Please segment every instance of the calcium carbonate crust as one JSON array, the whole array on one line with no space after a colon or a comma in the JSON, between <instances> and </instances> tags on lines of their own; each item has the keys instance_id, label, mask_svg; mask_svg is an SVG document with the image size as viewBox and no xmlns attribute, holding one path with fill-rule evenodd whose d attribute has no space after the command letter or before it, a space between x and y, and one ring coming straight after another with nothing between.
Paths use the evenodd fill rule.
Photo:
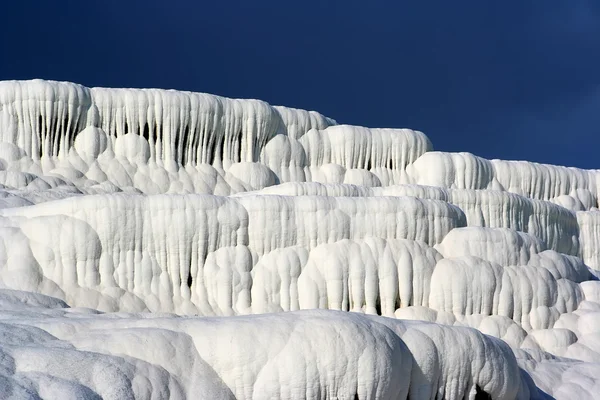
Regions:
<instances>
[{"instance_id":1,"label":"calcium carbonate crust","mask_svg":"<svg viewBox=\"0 0 600 400\"><path fill-rule=\"evenodd\" d=\"M593 399L600 390L600 225L598 171L514 161L486 160L468 153L437 153L424 133L407 129L373 129L339 124L316 112L273 106L261 101L229 99L206 94L163 90L87 88L76 84L36 80L0 82L0 392L7 398L20 398L402 399L570 399Z\"/></svg>"}]
</instances>

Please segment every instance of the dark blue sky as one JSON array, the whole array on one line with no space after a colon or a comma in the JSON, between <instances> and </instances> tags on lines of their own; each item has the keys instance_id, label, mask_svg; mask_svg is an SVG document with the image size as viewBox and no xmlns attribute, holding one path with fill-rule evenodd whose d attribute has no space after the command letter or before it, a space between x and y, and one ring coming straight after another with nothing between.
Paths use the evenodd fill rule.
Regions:
<instances>
[{"instance_id":1,"label":"dark blue sky","mask_svg":"<svg viewBox=\"0 0 600 400\"><path fill-rule=\"evenodd\" d=\"M258 98L274 104L316 110L343 123L377 127L408 127L424 131L439 151L468 151L487 158L520 159L588 168L600 168L597 154L600 147L600 0L409 1L286 1L121 0L57 1L8 0L2 6L0 80L39 78L74 81L88 86L172 88L213 93L229 97Z\"/></svg>"}]
</instances>

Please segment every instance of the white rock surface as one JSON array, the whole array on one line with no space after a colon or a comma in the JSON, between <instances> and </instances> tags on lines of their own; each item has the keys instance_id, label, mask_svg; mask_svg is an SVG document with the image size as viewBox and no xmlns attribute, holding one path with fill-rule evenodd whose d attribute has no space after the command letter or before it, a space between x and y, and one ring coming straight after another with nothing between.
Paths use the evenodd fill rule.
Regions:
<instances>
[{"instance_id":1,"label":"white rock surface","mask_svg":"<svg viewBox=\"0 0 600 400\"><path fill-rule=\"evenodd\" d=\"M0 392L4 398L37 398L384 399L460 399L597 398L600 388L600 231L598 172L518 161L486 160L471 154L436 152L425 134L408 129L374 129L343 125L316 112L271 106L262 101L228 99L206 94L163 90L85 88L81 85L36 80L0 82Z\"/></svg>"}]
</instances>

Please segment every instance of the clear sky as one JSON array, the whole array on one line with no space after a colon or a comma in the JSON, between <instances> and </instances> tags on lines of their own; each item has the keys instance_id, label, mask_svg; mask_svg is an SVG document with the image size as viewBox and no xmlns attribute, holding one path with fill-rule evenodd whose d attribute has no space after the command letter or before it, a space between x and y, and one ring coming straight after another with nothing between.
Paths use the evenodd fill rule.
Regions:
<instances>
[{"instance_id":1,"label":"clear sky","mask_svg":"<svg viewBox=\"0 0 600 400\"><path fill-rule=\"evenodd\" d=\"M468 151L487 158L520 159L587 168L600 168L600 0L483 0L395 1L259 0L252 1L202 0L5 0L0 25L0 80L38 78L73 81L87 86L171 88L212 93L230 97L258 98L274 104L316 110L343 123L376 127L407 127L424 131L439 151Z\"/></svg>"}]
</instances>

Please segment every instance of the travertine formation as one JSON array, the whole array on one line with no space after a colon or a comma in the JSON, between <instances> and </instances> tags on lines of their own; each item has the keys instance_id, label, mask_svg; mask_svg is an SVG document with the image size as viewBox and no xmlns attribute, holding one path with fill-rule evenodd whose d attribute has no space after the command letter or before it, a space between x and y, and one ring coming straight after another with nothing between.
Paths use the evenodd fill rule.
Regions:
<instances>
[{"instance_id":1,"label":"travertine formation","mask_svg":"<svg viewBox=\"0 0 600 400\"><path fill-rule=\"evenodd\" d=\"M40 81L0 82L0 392L16 398L407 399L461 399L594 398L600 391L600 250L599 171L512 161L486 160L468 153L436 153L425 134L407 129L373 129L343 125L316 112L271 106L258 100L233 100L205 94L162 90L90 89L76 84Z\"/></svg>"}]
</instances>

